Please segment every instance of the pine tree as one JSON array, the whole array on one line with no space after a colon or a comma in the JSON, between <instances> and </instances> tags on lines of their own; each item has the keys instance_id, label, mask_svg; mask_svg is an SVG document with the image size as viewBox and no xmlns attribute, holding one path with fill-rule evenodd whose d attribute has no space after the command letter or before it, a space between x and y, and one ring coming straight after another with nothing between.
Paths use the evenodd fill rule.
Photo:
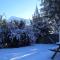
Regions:
<instances>
[{"instance_id":1,"label":"pine tree","mask_svg":"<svg viewBox=\"0 0 60 60\"><path fill-rule=\"evenodd\" d=\"M21 20L18 26L18 28L22 29L26 28L25 27L26 22L22 20Z\"/></svg>"},{"instance_id":2,"label":"pine tree","mask_svg":"<svg viewBox=\"0 0 60 60\"><path fill-rule=\"evenodd\" d=\"M37 7L37 5L33 16L33 30L35 33L35 35L37 38L36 42L40 42L43 41L42 37L43 39L42 35L43 36L42 32L43 34L42 29L44 28L45 24L45 23L40 15L39 11Z\"/></svg>"},{"instance_id":3,"label":"pine tree","mask_svg":"<svg viewBox=\"0 0 60 60\"><path fill-rule=\"evenodd\" d=\"M40 16L40 14L38 10L38 9L37 5L34 13L34 14L32 18L33 18L33 24L32 22L33 26L34 29L32 29L36 32L39 32L41 27L43 26L42 19Z\"/></svg>"},{"instance_id":4,"label":"pine tree","mask_svg":"<svg viewBox=\"0 0 60 60\"><path fill-rule=\"evenodd\" d=\"M47 19L47 21L52 29L53 26L54 30L53 28L54 31L58 30L58 26L60 18L60 0L45 0L40 4L44 7L42 9L41 7L41 11L42 13L43 11L42 16L46 21Z\"/></svg>"},{"instance_id":5,"label":"pine tree","mask_svg":"<svg viewBox=\"0 0 60 60\"><path fill-rule=\"evenodd\" d=\"M36 34L35 35L37 36L37 40L38 42L40 41L40 42L50 43L51 42L51 43L54 42L50 37L49 35L52 31L53 30L53 23L55 23L55 21L54 20L50 20L50 18L51 16L47 14L46 13L48 13L48 11L46 11L46 13L46 14L44 9L45 9L45 7L42 9L43 10L43 14L42 15L38 12L38 8L36 7L36 9L34 15L33 15L33 27ZM47 8L47 9L49 9ZM44 3L45 4L45 3ZM44 6L45 6L45 5ZM42 39L43 38L43 39Z\"/></svg>"}]
</instances>

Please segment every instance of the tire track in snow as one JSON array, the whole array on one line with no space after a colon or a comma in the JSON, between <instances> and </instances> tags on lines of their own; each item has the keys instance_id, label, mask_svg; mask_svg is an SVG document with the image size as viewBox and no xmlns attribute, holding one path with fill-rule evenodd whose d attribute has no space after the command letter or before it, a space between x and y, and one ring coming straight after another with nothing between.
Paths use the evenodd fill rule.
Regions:
<instances>
[{"instance_id":1,"label":"tire track in snow","mask_svg":"<svg viewBox=\"0 0 60 60\"><path fill-rule=\"evenodd\" d=\"M31 53L26 52L26 54L19 56L11 58L10 60L14 60L21 59L23 58L31 55L37 53L37 50L39 49L31 49L29 52Z\"/></svg>"}]
</instances>

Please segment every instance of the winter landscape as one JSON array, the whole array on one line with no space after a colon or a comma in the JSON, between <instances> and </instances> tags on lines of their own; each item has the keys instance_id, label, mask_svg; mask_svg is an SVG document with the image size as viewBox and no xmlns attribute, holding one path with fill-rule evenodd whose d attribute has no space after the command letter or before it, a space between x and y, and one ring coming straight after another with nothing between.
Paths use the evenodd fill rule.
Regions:
<instances>
[{"instance_id":1,"label":"winter landscape","mask_svg":"<svg viewBox=\"0 0 60 60\"><path fill-rule=\"evenodd\" d=\"M0 57L0 60L51 60L51 58L53 54L54 53L48 50L48 49L52 48L56 48L57 46L53 44L34 44L34 45L26 47L19 48L15 48L9 49L11 48L7 49L0 49L0 55L1 53ZM60 60L60 54L58 53L54 59L55 60Z\"/></svg>"},{"instance_id":2,"label":"winter landscape","mask_svg":"<svg viewBox=\"0 0 60 60\"><path fill-rule=\"evenodd\" d=\"M34 1L30 0L8 0L10 1L1 0L0 3L0 60L60 60L60 0L32 0Z\"/></svg>"}]
</instances>

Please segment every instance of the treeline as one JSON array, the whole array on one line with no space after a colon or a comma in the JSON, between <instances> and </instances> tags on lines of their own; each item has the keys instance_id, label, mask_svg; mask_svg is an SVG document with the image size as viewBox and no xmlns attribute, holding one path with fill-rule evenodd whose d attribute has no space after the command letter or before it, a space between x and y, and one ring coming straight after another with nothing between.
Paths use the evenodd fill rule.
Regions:
<instances>
[{"instance_id":1,"label":"treeline","mask_svg":"<svg viewBox=\"0 0 60 60\"><path fill-rule=\"evenodd\" d=\"M40 9L38 9L37 5L34 13L32 17L32 20L30 22L31 24L30 25L26 25L25 21L24 20L20 20L14 19L9 22L8 23L7 19L4 19L3 16L0 16L0 46L1 48L12 47L17 47L30 45L34 43L56 43L59 39L59 34L58 36L59 28L58 28L60 25L59 26L60 18L60 9L59 11L60 7L59 3L60 1L58 0L57 1L56 3L55 0L54 1L52 0L46 0L42 1L43 2L39 5L43 6L45 6ZM56 4L55 6L53 3L53 2ZM56 10L55 8L56 6Z\"/></svg>"},{"instance_id":2,"label":"treeline","mask_svg":"<svg viewBox=\"0 0 60 60\"><path fill-rule=\"evenodd\" d=\"M59 5L60 1L60 0L40 0L42 1L40 5L40 8L37 7L37 5L34 13L32 17L33 18L32 22L33 20L32 24L34 31L35 32L37 33L35 35L37 36L37 40L35 40L39 43L56 43L59 39L59 33L58 33L60 29L59 30L60 22L60 3Z\"/></svg>"},{"instance_id":3,"label":"treeline","mask_svg":"<svg viewBox=\"0 0 60 60\"><path fill-rule=\"evenodd\" d=\"M36 43L54 43L58 41L58 34L51 34L51 30L52 31L48 24L45 22L40 21L43 19L39 16L40 17L33 16L33 20L31 21L31 25L26 25L25 21L23 20L13 20L9 22L8 23L7 19L4 19L3 16L1 16L0 21L0 48L8 48L19 47L26 46Z\"/></svg>"},{"instance_id":4,"label":"treeline","mask_svg":"<svg viewBox=\"0 0 60 60\"><path fill-rule=\"evenodd\" d=\"M6 20L8 19L4 19L3 16L1 16L0 21L0 48L7 48L5 47L9 48L8 47L10 48L15 47L26 46L30 45L35 42L35 38L34 34L32 30L32 27L31 26L27 26L24 20L14 20L13 18L13 20L9 22L9 21Z\"/></svg>"}]
</instances>

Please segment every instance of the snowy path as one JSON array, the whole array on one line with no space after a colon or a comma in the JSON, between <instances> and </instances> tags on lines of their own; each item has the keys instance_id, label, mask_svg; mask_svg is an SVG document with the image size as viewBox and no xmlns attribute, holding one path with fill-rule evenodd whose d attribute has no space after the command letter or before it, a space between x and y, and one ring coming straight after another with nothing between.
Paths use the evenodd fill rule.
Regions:
<instances>
[{"instance_id":1,"label":"snowy path","mask_svg":"<svg viewBox=\"0 0 60 60\"><path fill-rule=\"evenodd\" d=\"M46 44L36 44L36 45L25 47L18 48L6 49L0 49L0 60L51 60L51 56L53 55L53 52L52 52L47 49L58 47L56 45L48 44L50 45ZM57 54L56 58L54 59L57 60L58 57L58 60L60 60L59 58L60 54Z\"/></svg>"}]
</instances>

